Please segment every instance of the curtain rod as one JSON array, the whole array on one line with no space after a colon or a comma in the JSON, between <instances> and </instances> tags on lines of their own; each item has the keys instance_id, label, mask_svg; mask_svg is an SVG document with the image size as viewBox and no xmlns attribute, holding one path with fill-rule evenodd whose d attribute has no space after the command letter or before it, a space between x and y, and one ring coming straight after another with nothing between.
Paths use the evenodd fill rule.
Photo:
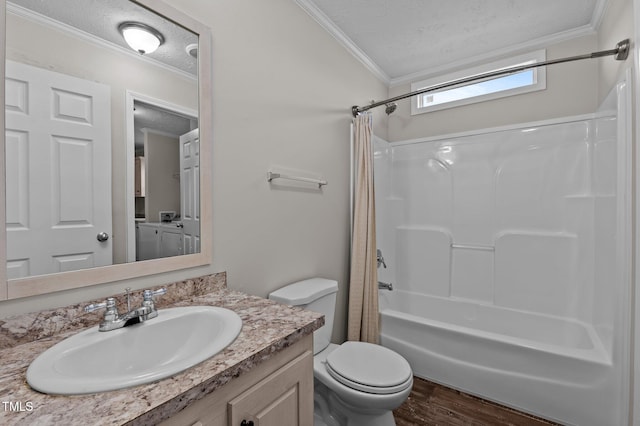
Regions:
<instances>
[{"instance_id":1,"label":"curtain rod","mask_svg":"<svg viewBox=\"0 0 640 426\"><path fill-rule=\"evenodd\" d=\"M506 75L523 71L528 69L568 62L614 55L616 60L626 60L630 49L630 40L626 39L619 42L614 49L600 51L582 55L551 60L530 64L516 66L479 74L431 86L415 91L377 102L373 102L369 105L360 107L356 105L351 109L354 118L360 113L383 105L387 106L387 114L391 114L395 109L394 102L400 100L425 93L434 91L492 77Z\"/></svg>"}]
</instances>

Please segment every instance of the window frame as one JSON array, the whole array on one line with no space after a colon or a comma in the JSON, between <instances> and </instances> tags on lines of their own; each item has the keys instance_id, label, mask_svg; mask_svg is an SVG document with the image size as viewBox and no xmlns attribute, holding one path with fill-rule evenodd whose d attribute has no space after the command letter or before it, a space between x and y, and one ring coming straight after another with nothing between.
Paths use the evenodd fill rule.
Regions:
<instances>
[{"instance_id":1,"label":"window frame","mask_svg":"<svg viewBox=\"0 0 640 426\"><path fill-rule=\"evenodd\" d=\"M413 96L411 100L411 116L416 115L483 102L546 89L546 66L532 68L533 74L533 84L504 90L428 106L420 106L421 100L425 94ZM485 64L411 83L411 93L428 87L443 84L448 82L502 69L530 63L542 62L546 60L546 49L536 51ZM442 92L472 85L508 76L506 75L472 82L452 88L438 90L430 93Z\"/></svg>"}]
</instances>

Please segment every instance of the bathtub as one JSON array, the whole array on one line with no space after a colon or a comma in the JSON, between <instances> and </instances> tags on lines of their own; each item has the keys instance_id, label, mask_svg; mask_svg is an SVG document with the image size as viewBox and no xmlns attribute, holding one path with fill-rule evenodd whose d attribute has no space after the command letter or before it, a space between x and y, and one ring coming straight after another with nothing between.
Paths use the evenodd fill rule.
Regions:
<instances>
[{"instance_id":1,"label":"bathtub","mask_svg":"<svg viewBox=\"0 0 640 426\"><path fill-rule=\"evenodd\" d=\"M618 424L611 421L620 418L620 406L601 397L616 391L613 378L611 357L591 325L569 319L503 308L492 305L427 295L400 290L388 291L380 290L381 344L402 354L410 363L416 376L476 395L526 412L565 424L584 425Z\"/></svg>"}]
</instances>

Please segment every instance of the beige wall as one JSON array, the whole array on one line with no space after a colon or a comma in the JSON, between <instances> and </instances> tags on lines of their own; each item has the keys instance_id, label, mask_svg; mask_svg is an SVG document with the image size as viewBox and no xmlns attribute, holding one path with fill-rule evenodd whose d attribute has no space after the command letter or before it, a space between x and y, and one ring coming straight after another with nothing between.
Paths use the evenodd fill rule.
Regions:
<instances>
[{"instance_id":1,"label":"beige wall","mask_svg":"<svg viewBox=\"0 0 640 426\"><path fill-rule=\"evenodd\" d=\"M84 79L109 85L111 89L112 153L112 199L113 221L112 239L114 250L114 263L123 263L126 259L126 233L127 219L125 207L125 171L126 161L125 94L129 90L191 109L197 109L197 84L195 80L158 67L150 63L105 47L70 36L68 32L63 32L8 13L7 18L7 58L19 62Z\"/></svg>"},{"instance_id":2,"label":"beige wall","mask_svg":"<svg viewBox=\"0 0 640 426\"><path fill-rule=\"evenodd\" d=\"M129 286L136 289L218 271L228 271L229 287L261 296L292 281L313 276L321 276L338 280L340 287L338 298L339 308L333 339L342 340L344 333L349 251L349 136L352 106L387 97L387 87L374 77L292 0L253 1L249 0L223 0L212 2L197 0L175 0L168 3L208 25L213 33L213 137L213 265L206 267L14 301L0 302L0 315L4 316L110 295ZM321 192L275 189L266 182L266 172L273 164L322 174L329 183ZM376 133L386 138L386 116L376 110Z\"/></svg>"},{"instance_id":3,"label":"beige wall","mask_svg":"<svg viewBox=\"0 0 640 426\"><path fill-rule=\"evenodd\" d=\"M146 222L159 222L159 211L174 211L180 215L180 181L178 177L180 172L180 155L179 138L157 133L149 129L143 129L144 137L146 186L145 207Z\"/></svg>"},{"instance_id":4,"label":"beige wall","mask_svg":"<svg viewBox=\"0 0 640 426\"><path fill-rule=\"evenodd\" d=\"M206 17L213 31L214 67L214 188L213 201L214 263L217 270L228 270L229 285L233 288L262 296L287 283L308 277L319 276L337 280L340 288L334 339L341 340L344 335L349 252L349 160L350 106L386 97L386 88L291 0L260 2L245 0L224 0L212 4L196 0L188 0L179 6L195 16ZM266 172L272 164L321 174L328 182L321 192L274 189L266 182ZM387 133L382 125L376 131Z\"/></svg>"},{"instance_id":5,"label":"beige wall","mask_svg":"<svg viewBox=\"0 0 640 426\"><path fill-rule=\"evenodd\" d=\"M597 104L597 91L592 89L597 86L598 60L590 60L563 64L547 67L546 79L547 83L547 90L530 93L412 116L410 114L410 100L399 101L397 111L390 116L388 132L390 141L398 141L507 125L516 123L533 121L594 112ZM547 58L552 59L597 51L597 39L596 35L577 38L547 47ZM410 83L393 87L389 91L390 97L410 92Z\"/></svg>"}]
</instances>

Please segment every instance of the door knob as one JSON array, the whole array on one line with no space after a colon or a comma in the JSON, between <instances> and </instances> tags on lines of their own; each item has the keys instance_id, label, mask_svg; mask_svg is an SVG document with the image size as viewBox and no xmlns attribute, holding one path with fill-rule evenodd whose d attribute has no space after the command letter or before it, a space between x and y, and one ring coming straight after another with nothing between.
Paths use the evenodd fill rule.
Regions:
<instances>
[{"instance_id":1,"label":"door knob","mask_svg":"<svg viewBox=\"0 0 640 426\"><path fill-rule=\"evenodd\" d=\"M241 426L254 426L254 422L253 421L249 421L243 420L242 419Z\"/></svg>"},{"instance_id":2,"label":"door knob","mask_svg":"<svg viewBox=\"0 0 640 426\"><path fill-rule=\"evenodd\" d=\"M103 242L108 240L109 239L109 235L105 232L99 232L101 233L97 234L97 239L99 242Z\"/></svg>"}]
</instances>

